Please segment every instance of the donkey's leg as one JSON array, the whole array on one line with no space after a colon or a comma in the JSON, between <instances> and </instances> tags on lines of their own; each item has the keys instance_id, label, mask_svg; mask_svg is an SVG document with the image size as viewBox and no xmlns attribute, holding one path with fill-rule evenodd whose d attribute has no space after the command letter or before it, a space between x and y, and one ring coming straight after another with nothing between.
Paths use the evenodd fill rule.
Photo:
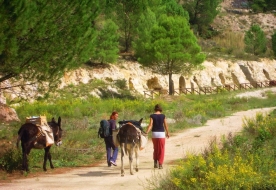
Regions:
<instances>
[{"instance_id":1,"label":"donkey's leg","mask_svg":"<svg viewBox=\"0 0 276 190\"><path fill-rule=\"evenodd\" d=\"M29 172L28 160L28 156L30 152L31 148L30 145L22 144L23 159L22 169L28 172Z\"/></svg>"},{"instance_id":2,"label":"donkey's leg","mask_svg":"<svg viewBox=\"0 0 276 190\"><path fill-rule=\"evenodd\" d=\"M129 163L130 167L129 165L130 169L130 174L133 175L134 175L133 168L133 160L134 148L132 144L131 147L128 148L130 148L129 153Z\"/></svg>"},{"instance_id":3,"label":"donkey's leg","mask_svg":"<svg viewBox=\"0 0 276 190\"><path fill-rule=\"evenodd\" d=\"M124 144L120 144L121 150L121 176L123 177L125 173L124 170L124 165L123 161L124 153L125 152L124 149L124 147L125 149Z\"/></svg>"},{"instance_id":4,"label":"donkey's leg","mask_svg":"<svg viewBox=\"0 0 276 190\"><path fill-rule=\"evenodd\" d=\"M47 161L47 160L49 157L49 147L45 147L47 148L44 148L45 153L44 154L43 170L46 171L47 171L46 165ZM50 163L51 165L51 160Z\"/></svg>"},{"instance_id":5,"label":"donkey's leg","mask_svg":"<svg viewBox=\"0 0 276 190\"><path fill-rule=\"evenodd\" d=\"M23 160L24 166L23 164L24 169L22 170L26 170L24 171L29 172L28 159L28 155L25 151L25 153L23 153Z\"/></svg>"},{"instance_id":6,"label":"donkey's leg","mask_svg":"<svg viewBox=\"0 0 276 190\"><path fill-rule=\"evenodd\" d=\"M52 159L50 151L51 146L50 146L46 148L49 148L48 153L48 161L49 159L51 169L54 169L54 166L52 162Z\"/></svg>"},{"instance_id":7,"label":"donkey's leg","mask_svg":"<svg viewBox=\"0 0 276 190\"><path fill-rule=\"evenodd\" d=\"M135 151L136 165L136 169L135 167L136 171L137 173L139 169L138 170L139 162L139 154L138 150L139 152L139 147L135 147Z\"/></svg>"},{"instance_id":8,"label":"donkey's leg","mask_svg":"<svg viewBox=\"0 0 276 190\"><path fill-rule=\"evenodd\" d=\"M28 162L27 158L26 149L22 143L22 159L23 157L22 162L22 170L24 171L28 171L28 163L26 162Z\"/></svg>"}]
</instances>

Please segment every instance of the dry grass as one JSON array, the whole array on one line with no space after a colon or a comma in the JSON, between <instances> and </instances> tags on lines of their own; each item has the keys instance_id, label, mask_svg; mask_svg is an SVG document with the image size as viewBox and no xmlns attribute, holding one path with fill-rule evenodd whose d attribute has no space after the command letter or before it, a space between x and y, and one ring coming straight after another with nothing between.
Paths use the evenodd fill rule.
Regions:
<instances>
[{"instance_id":1,"label":"dry grass","mask_svg":"<svg viewBox=\"0 0 276 190\"><path fill-rule=\"evenodd\" d=\"M221 35L214 37L214 40L219 46L224 47L228 49L244 49L244 40L243 42L244 34L242 33L234 33L230 31L226 31Z\"/></svg>"}]
</instances>

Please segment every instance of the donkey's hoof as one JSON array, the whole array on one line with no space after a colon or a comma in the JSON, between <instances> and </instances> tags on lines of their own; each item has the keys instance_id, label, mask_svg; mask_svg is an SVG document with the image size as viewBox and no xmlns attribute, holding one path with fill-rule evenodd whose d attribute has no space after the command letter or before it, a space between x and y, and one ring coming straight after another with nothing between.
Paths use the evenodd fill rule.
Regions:
<instances>
[{"instance_id":1,"label":"donkey's hoof","mask_svg":"<svg viewBox=\"0 0 276 190\"><path fill-rule=\"evenodd\" d=\"M140 171L138 170L140 169L136 168L136 172Z\"/></svg>"},{"instance_id":2,"label":"donkey's hoof","mask_svg":"<svg viewBox=\"0 0 276 190\"><path fill-rule=\"evenodd\" d=\"M124 174L121 174L121 177L124 177Z\"/></svg>"}]
</instances>

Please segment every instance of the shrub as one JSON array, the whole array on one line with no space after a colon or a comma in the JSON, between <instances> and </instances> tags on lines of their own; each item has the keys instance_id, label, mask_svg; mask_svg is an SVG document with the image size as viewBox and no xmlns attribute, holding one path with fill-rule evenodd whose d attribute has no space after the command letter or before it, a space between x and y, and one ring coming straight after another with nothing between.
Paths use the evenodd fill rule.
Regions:
<instances>
[{"instance_id":1,"label":"shrub","mask_svg":"<svg viewBox=\"0 0 276 190\"><path fill-rule=\"evenodd\" d=\"M22 161L21 152L14 148L10 148L12 149L9 149L5 152L4 153L0 158L0 169L8 172L12 172L21 168Z\"/></svg>"},{"instance_id":2,"label":"shrub","mask_svg":"<svg viewBox=\"0 0 276 190\"><path fill-rule=\"evenodd\" d=\"M248 31L247 30L244 38L245 48L246 53L247 52L256 55L263 55L266 51L267 50L266 43L266 38L264 33L260 26L256 24L253 24Z\"/></svg>"},{"instance_id":3,"label":"shrub","mask_svg":"<svg viewBox=\"0 0 276 190\"><path fill-rule=\"evenodd\" d=\"M274 32L274 34L272 36L272 49L274 53L275 58L276 56L276 32Z\"/></svg>"}]
</instances>

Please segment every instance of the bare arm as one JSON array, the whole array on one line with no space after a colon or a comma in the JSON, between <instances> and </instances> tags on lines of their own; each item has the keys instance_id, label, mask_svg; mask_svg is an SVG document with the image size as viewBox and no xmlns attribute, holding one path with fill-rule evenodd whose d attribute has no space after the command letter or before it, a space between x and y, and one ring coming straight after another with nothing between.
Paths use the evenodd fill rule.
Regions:
<instances>
[{"instance_id":1,"label":"bare arm","mask_svg":"<svg viewBox=\"0 0 276 190\"><path fill-rule=\"evenodd\" d=\"M168 129L168 125L165 117L164 121L164 125L166 133L166 137L169 138L170 137Z\"/></svg>"},{"instance_id":2,"label":"bare arm","mask_svg":"<svg viewBox=\"0 0 276 190\"><path fill-rule=\"evenodd\" d=\"M150 133L149 132L152 128L153 121L152 118L150 118L150 122L146 131L146 133Z\"/></svg>"}]
</instances>

